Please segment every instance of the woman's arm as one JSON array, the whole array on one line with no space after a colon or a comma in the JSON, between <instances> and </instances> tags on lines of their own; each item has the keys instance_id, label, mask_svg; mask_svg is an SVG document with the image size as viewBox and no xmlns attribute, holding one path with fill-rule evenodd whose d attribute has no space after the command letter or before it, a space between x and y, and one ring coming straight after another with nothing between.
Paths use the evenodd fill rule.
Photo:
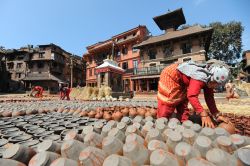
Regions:
<instances>
[{"instance_id":1,"label":"woman's arm","mask_svg":"<svg viewBox=\"0 0 250 166\"><path fill-rule=\"evenodd\" d=\"M211 113L211 114L215 115L219 112L216 106L216 104L214 98L214 94L213 89L209 88L206 86L204 88L204 97L207 105Z\"/></svg>"}]
</instances>

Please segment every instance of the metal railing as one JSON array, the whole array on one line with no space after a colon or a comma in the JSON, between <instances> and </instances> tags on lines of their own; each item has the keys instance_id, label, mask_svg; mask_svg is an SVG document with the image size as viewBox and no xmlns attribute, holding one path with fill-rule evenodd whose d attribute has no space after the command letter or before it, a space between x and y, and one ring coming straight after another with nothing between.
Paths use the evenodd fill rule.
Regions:
<instances>
[{"instance_id":1,"label":"metal railing","mask_svg":"<svg viewBox=\"0 0 250 166\"><path fill-rule=\"evenodd\" d=\"M150 67L138 68L136 69L135 67L134 71L134 75L149 75L160 74L163 69L167 66L171 64L163 64L165 65L161 65Z\"/></svg>"}]
</instances>

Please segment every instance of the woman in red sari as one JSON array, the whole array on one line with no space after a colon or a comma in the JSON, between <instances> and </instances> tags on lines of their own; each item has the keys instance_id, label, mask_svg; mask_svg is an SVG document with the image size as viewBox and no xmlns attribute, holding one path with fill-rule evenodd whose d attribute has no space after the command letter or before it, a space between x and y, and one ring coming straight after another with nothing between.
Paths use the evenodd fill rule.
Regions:
<instances>
[{"instance_id":1,"label":"woman in red sari","mask_svg":"<svg viewBox=\"0 0 250 166\"><path fill-rule=\"evenodd\" d=\"M213 91L218 85L226 83L229 76L229 70L226 65L220 61L216 61L216 63L203 65L199 64L190 61L180 64L173 64L165 68L161 73L159 82L158 87L158 93L157 97L158 101L158 105L157 118L164 117L169 118L176 109L177 113L177 118L183 122L184 121L189 119L189 115L188 102L192 105L197 115L201 117L202 126L210 127L214 128L214 125L210 117L208 112L206 112L200 103L198 97L202 88L204 92L204 97L207 105L210 111L211 115L220 119L223 120L223 117L217 117L218 113L218 110L215 103Z\"/></svg>"}]
</instances>

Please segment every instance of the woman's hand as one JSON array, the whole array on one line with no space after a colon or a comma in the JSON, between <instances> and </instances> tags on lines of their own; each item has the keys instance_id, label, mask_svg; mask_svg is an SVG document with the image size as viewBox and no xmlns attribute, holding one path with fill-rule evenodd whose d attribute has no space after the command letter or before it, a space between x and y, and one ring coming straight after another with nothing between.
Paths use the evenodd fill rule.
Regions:
<instances>
[{"instance_id":1,"label":"woman's hand","mask_svg":"<svg viewBox=\"0 0 250 166\"><path fill-rule=\"evenodd\" d=\"M201 116L202 126L203 127L215 128L215 127L210 117L209 117L207 112L203 111L200 115Z\"/></svg>"},{"instance_id":2,"label":"woman's hand","mask_svg":"<svg viewBox=\"0 0 250 166\"><path fill-rule=\"evenodd\" d=\"M219 122L229 123L230 122L228 118L222 116L218 116L217 119L218 123Z\"/></svg>"}]
</instances>

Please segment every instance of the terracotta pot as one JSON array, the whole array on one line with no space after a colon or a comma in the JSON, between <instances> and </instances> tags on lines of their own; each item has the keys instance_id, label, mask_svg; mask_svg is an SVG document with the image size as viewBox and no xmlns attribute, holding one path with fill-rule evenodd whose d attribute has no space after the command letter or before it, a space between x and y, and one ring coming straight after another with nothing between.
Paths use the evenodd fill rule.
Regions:
<instances>
[{"instance_id":1,"label":"terracotta pot","mask_svg":"<svg viewBox=\"0 0 250 166\"><path fill-rule=\"evenodd\" d=\"M134 117L137 115L137 111L133 108L130 108L129 111L129 116Z\"/></svg>"},{"instance_id":2,"label":"terracotta pot","mask_svg":"<svg viewBox=\"0 0 250 166\"><path fill-rule=\"evenodd\" d=\"M129 108L127 107L125 107L125 108L121 110L121 111L123 115L124 116L128 116L129 112Z\"/></svg>"},{"instance_id":3,"label":"terracotta pot","mask_svg":"<svg viewBox=\"0 0 250 166\"><path fill-rule=\"evenodd\" d=\"M146 112L147 111L143 108L138 108L137 111L140 116L144 117Z\"/></svg>"},{"instance_id":4,"label":"terracotta pot","mask_svg":"<svg viewBox=\"0 0 250 166\"><path fill-rule=\"evenodd\" d=\"M123 116L123 115L120 111L116 111L118 112L113 113L112 118L116 121L120 121Z\"/></svg>"},{"instance_id":5,"label":"terracotta pot","mask_svg":"<svg viewBox=\"0 0 250 166\"><path fill-rule=\"evenodd\" d=\"M74 115L80 114L81 113L81 109L77 109L73 114Z\"/></svg>"},{"instance_id":6,"label":"terracotta pot","mask_svg":"<svg viewBox=\"0 0 250 166\"><path fill-rule=\"evenodd\" d=\"M151 111L151 115L152 117L156 117L156 113L157 113L156 109L151 108L150 113Z\"/></svg>"},{"instance_id":7,"label":"terracotta pot","mask_svg":"<svg viewBox=\"0 0 250 166\"><path fill-rule=\"evenodd\" d=\"M145 117L152 117L152 115L150 111L148 111L145 113Z\"/></svg>"},{"instance_id":8,"label":"terracotta pot","mask_svg":"<svg viewBox=\"0 0 250 166\"><path fill-rule=\"evenodd\" d=\"M88 115L90 118L94 118L96 114L96 111L92 110L88 113Z\"/></svg>"},{"instance_id":9,"label":"terracotta pot","mask_svg":"<svg viewBox=\"0 0 250 166\"><path fill-rule=\"evenodd\" d=\"M101 112L97 112L97 114L95 116L96 119L101 119L103 117L103 113Z\"/></svg>"},{"instance_id":10,"label":"terracotta pot","mask_svg":"<svg viewBox=\"0 0 250 166\"><path fill-rule=\"evenodd\" d=\"M12 112L10 111L4 111L2 114L3 117L11 117L12 116Z\"/></svg>"},{"instance_id":11,"label":"terracotta pot","mask_svg":"<svg viewBox=\"0 0 250 166\"><path fill-rule=\"evenodd\" d=\"M106 112L105 112L103 116L104 119L108 121L112 119L112 117L110 113Z\"/></svg>"},{"instance_id":12,"label":"terracotta pot","mask_svg":"<svg viewBox=\"0 0 250 166\"><path fill-rule=\"evenodd\" d=\"M225 122L221 123L220 122L219 127L223 128L228 132L231 134L235 134L235 126L231 123L223 123Z\"/></svg>"},{"instance_id":13,"label":"terracotta pot","mask_svg":"<svg viewBox=\"0 0 250 166\"><path fill-rule=\"evenodd\" d=\"M89 114L85 111L81 111L79 114L80 117L84 117L88 115Z\"/></svg>"}]
</instances>

